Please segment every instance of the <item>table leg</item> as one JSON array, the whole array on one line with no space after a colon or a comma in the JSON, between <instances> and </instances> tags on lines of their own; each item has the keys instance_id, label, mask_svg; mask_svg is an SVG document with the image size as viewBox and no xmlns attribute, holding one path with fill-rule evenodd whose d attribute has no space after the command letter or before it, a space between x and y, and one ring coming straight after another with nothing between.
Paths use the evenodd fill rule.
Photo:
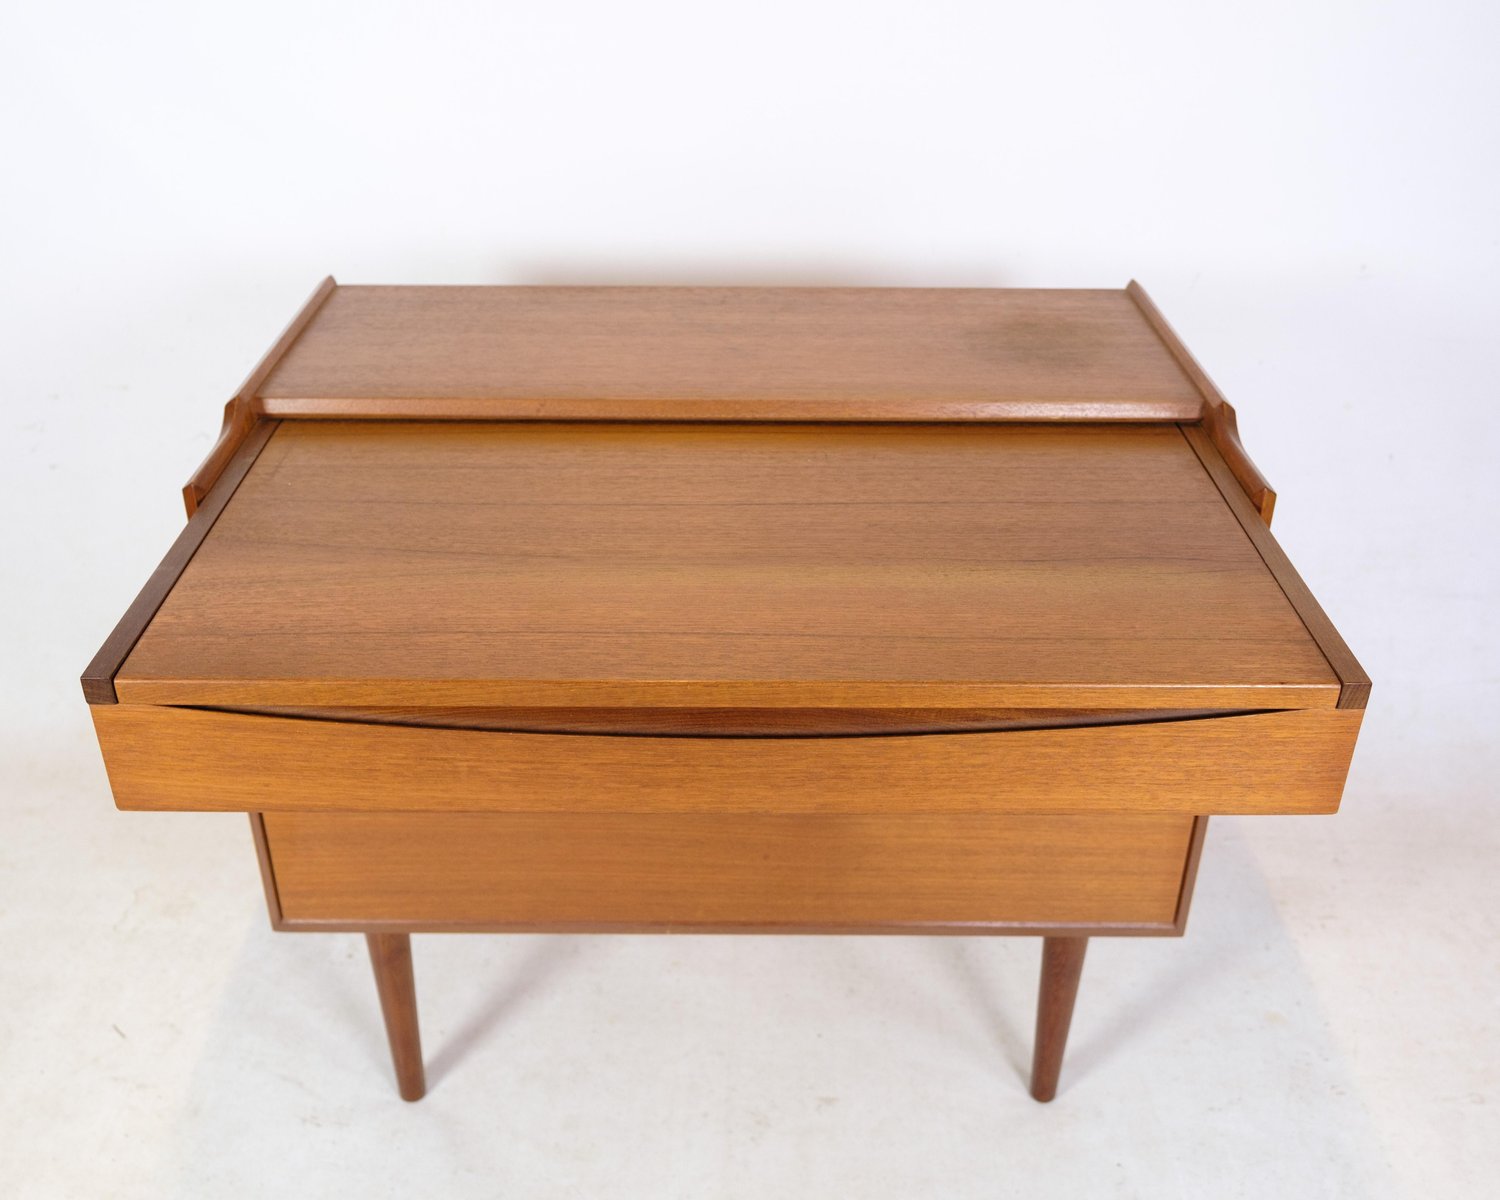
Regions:
<instances>
[{"instance_id":1,"label":"table leg","mask_svg":"<svg viewBox=\"0 0 1500 1200\"><path fill-rule=\"evenodd\" d=\"M1038 1102L1050 1102L1055 1096L1088 940L1084 937L1045 937L1044 941L1031 1086L1031 1094Z\"/></svg>"},{"instance_id":2,"label":"table leg","mask_svg":"<svg viewBox=\"0 0 1500 1200\"><path fill-rule=\"evenodd\" d=\"M400 1093L403 1100L414 1101L421 1099L425 1093L425 1077L421 1051L410 941L410 935L370 933L366 936Z\"/></svg>"}]
</instances>

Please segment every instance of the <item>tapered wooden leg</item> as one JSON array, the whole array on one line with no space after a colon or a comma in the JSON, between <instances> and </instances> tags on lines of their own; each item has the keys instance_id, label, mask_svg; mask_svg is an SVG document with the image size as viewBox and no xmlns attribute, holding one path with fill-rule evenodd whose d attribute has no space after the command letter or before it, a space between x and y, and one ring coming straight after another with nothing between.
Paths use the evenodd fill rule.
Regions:
<instances>
[{"instance_id":1,"label":"tapered wooden leg","mask_svg":"<svg viewBox=\"0 0 1500 1200\"><path fill-rule=\"evenodd\" d=\"M421 1050L410 942L409 934L371 934L366 936L398 1084L399 1093L403 1100L415 1102L425 1095L425 1076Z\"/></svg>"},{"instance_id":2,"label":"tapered wooden leg","mask_svg":"<svg viewBox=\"0 0 1500 1200\"><path fill-rule=\"evenodd\" d=\"M1055 1096L1088 940L1084 937L1045 937L1044 941L1031 1086L1031 1094L1038 1102L1050 1102Z\"/></svg>"}]
</instances>

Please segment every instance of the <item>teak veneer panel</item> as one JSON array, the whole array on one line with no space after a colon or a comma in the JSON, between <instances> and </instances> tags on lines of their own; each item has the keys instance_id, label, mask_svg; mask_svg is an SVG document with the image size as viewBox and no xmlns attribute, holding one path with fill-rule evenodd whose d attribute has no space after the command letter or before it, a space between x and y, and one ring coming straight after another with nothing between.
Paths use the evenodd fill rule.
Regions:
<instances>
[{"instance_id":1,"label":"teak veneer panel","mask_svg":"<svg viewBox=\"0 0 1500 1200\"><path fill-rule=\"evenodd\" d=\"M1138 724L952 734L788 738L640 737L500 732L298 719L120 703L91 709L117 804L123 809L286 811L387 811L803 813L1034 812L1328 813L1337 808L1363 713L1330 708Z\"/></svg>"},{"instance_id":2,"label":"teak veneer panel","mask_svg":"<svg viewBox=\"0 0 1500 1200\"><path fill-rule=\"evenodd\" d=\"M208 705L1228 708L1332 707L1340 681L1176 425L866 425L512 424L283 421L114 680L122 702Z\"/></svg>"},{"instance_id":3,"label":"teak veneer panel","mask_svg":"<svg viewBox=\"0 0 1500 1200\"><path fill-rule=\"evenodd\" d=\"M263 818L283 923L288 927L397 925L417 928L630 929L924 930L1013 925L1151 926L1168 933L1176 916L1194 821L1190 816L1117 814L1106 817L890 817L642 815L331 815L276 813Z\"/></svg>"},{"instance_id":4,"label":"teak veneer panel","mask_svg":"<svg viewBox=\"0 0 1500 1200\"><path fill-rule=\"evenodd\" d=\"M1203 399L1127 293L1114 290L593 287L340 287L257 389L257 404L268 415L460 418L855 420L1194 420Z\"/></svg>"}]
</instances>

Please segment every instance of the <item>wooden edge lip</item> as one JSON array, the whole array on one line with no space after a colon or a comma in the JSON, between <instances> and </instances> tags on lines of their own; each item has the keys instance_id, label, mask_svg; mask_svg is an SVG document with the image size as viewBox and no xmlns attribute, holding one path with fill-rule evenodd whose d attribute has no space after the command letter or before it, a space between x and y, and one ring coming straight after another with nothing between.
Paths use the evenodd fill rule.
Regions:
<instances>
[{"instance_id":1,"label":"wooden edge lip","mask_svg":"<svg viewBox=\"0 0 1500 1200\"><path fill-rule=\"evenodd\" d=\"M572 922L480 923L459 922L332 919L283 917L275 929L285 932L413 933L640 934L710 934L780 935L1001 936L1054 936L1071 937L1146 936L1167 937L1180 936L1181 930L1174 923L1137 923L1053 925L1013 922L845 924L825 925L797 922L774 923Z\"/></svg>"},{"instance_id":2,"label":"wooden edge lip","mask_svg":"<svg viewBox=\"0 0 1500 1200\"><path fill-rule=\"evenodd\" d=\"M1277 495L1248 456L1239 436L1235 411L1187 348L1141 285L1132 279L1124 289L1144 318L1203 397L1203 406L1198 418L1206 429L1239 485L1254 504L1265 524L1270 525Z\"/></svg>"},{"instance_id":3,"label":"wooden edge lip","mask_svg":"<svg viewBox=\"0 0 1500 1200\"><path fill-rule=\"evenodd\" d=\"M254 424L232 455L217 485L191 517L154 571L83 672L80 680L85 698L91 704L117 704L115 676L234 493L278 425L277 421L260 421Z\"/></svg>"},{"instance_id":4,"label":"wooden edge lip","mask_svg":"<svg viewBox=\"0 0 1500 1200\"><path fill-rule=\"evenodd\" d=\"M334 277L330 275L323 279L277 340L252 370L234 396L226 403L219 437L203 461L181 490L189 518L193 515L263 412L258 404L256 393L337 287Z\"/></svg>"},{"instance_id":5,"label":"wooden edge lip","mask_svg":"<svg viewBox=\"0 0 1500 1200\"><path fill-rule=\"evenodd\" d=\"M977 708L996 707L1125 709L1170 711L1186 708L1248 713L1338 707L1338 680L1286 685L1204 685L936 684L885 681L819 682L692 680L451 680L331 679L311 681L284 678L207 680L129 677L119 680L119 699L133 704L233 712L249 716L266 707L307 706L334 707L445 706L583 708L593 707L786 709L791 708Z\"/></svg>"},{"instance_id":6,"label":"wooden edge lip","mask_svg":"<svg viewBox=\"0 0 1500 1200\"><path fill-rule=\"evenodd\" d=\"M1174 918L1173 927L1179 936L1185 932L1209 818L1207 815L1197 815L1193 820L1181 887Z\"/></svg>"},{"instance_id":7,"label":"wooden edge lip","mask_svg":"<svg viewBox=\"0 0 1500 1200\"><path fill-rule=\"evenodd\" d=\"M1214 443L1202 426L1183 424L1179 428L1326 660L1340 684L1336 708L1361 710L1367 707L1371 686L1369 677L1245 495L1241 491Z\"/></svg>"}]
</instances>

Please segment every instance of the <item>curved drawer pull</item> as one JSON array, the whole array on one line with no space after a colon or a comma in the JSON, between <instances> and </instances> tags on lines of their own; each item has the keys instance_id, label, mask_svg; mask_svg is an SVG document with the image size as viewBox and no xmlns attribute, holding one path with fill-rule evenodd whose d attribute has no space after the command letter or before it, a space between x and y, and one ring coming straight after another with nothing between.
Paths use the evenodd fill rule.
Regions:
<instances>
[{"instance_id":1,"label":"curved drawer pull","mask_svg":"<svg viewBox=\"0 0 1500 1200\"><path fill-rule=\"evenodd\" d=\"M597 709L264 707L174 706L192 710L356 725L395 726L517 734L599 737L653 737L755 740L898 737L997 733L1035 730L1135 725L1237 717L1284 710L1277 709L1081 710L892 710L846 709L758 710L735 709Z\"/></svg>"}]
</instances>

